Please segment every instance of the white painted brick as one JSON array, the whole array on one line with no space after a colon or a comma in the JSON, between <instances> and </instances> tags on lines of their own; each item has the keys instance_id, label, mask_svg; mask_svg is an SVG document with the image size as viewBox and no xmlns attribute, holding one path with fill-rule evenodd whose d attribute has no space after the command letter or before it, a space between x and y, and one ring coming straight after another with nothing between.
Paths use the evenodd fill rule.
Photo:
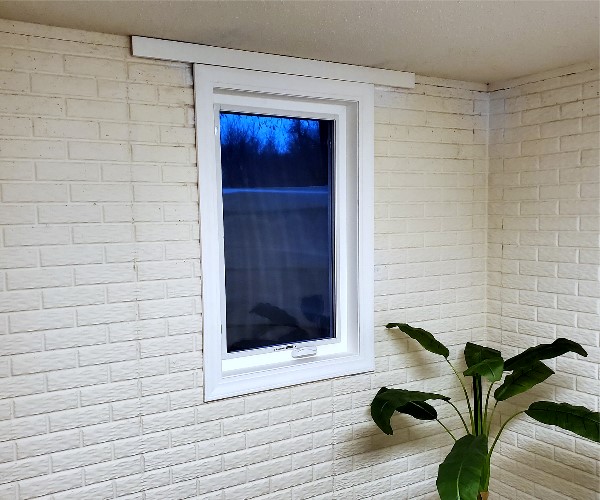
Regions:
<instances>
[{"instance_id":1,"label":"white painted brick","mask_svg":"<svg viewBox=\"0 0 600 500\"><path fill-rule=\"evenodd\" d=\"M132 152L132 159L136 162L150 162L173 163L188 163L191 156L191 150L188 146L168 145L138 145L134 144L131 146Z\"/></svg>"},{"instance_id":2,"label":"white painted brick","mask_svg":"<svg viewBox=\"0 0 600 500\"><path fill-rule=\"evenodd\" d=\"M46 224L88 222L100 222L101 218L101 214L100 207L96 206L78 205L74 204L70 205L55 204L53 205L38 205L38 218L40 223Z\"/></svg>"},{"instance_id":3,"label":"white painted brick","mask_svg":"<svg viewBox=\"0 0 600 500\"><path fill-rule=\"evenodd\" d=\"M24 72L15 72L13 67L8 71L0 71L0 89L8 91L28 91L30 88L30 81L29 74Z\"/></svg>"},{"instance_id":4,"label":"white painted brick","mask_svg":"<svg viewBox=\"0 0 600 500\"><path fill-rule=\"evenodd\" d=\"M85 305L89 305L103 303L105 299L104 289L100 287L72 287L74 288L55 289L43 290L42 294L43 302L45 308L62 307Z\"/></svg>"},{"instance_id":5,"label":"white painted brick","mask_svg":"<svg viewBox=\"0 0 600 500\"><path fill-rule=\"evenodd\" d=\"M137 352L135 343L117 343L111 344L85 347L81 347L78 354L80 366L100 364L136 359L137 355Z\"/></svg>"},{"instance_id":6,"label":"white painted brick","mask_svg":"<svg viewBox=\"0 0 600 500\"><path fill-rule=\"evenodd\" d=\"M115 402L111 404L113 421L125 419L129 419L133 417L144 417L156 414L162 414L163 417L171 415L169 411L169 402L166 395L159 395L129 400ZM151 434L152 439L147 438L148 443L140 442L139 438L128 440L132 443L120 443L119 449L122 456L131 456L144 451L151 451L168 447L168 436L158 436L155 434ZM126 377L130 379L140 376L134 371ZM131 363L119 363L122 365L131 365ZM147 422L145 417L142 422ZM135 442L135 446L131 445Z\"/></svg>"},{"instance_id":7,"label":"white painted brick","mask_svg":"<svg viewBox=\"0 0 600 500\"><path fill-rule=\"evenodd\" d=\"M183 166L166 165L162 167L162 178L164 182L183 183L198 183L198 171L196 166ZM194 220L193 218L189 220Z\"/></svg>"},{"instance_id":8,"label":"white painted brick","mask_svg":"<svg viewBox=\"0 0 600 500\"><path fill-rule=\"evenodd\" d=\"M162 86L158 88L159 94L159 101L163 103L174 104L182 104L193 105L193 90L189 87L170 87Z\"/></svg>"},{"instance_id":9,"label":"white painted brick","mask_svg":"<svg viewBox=\"0 0 600 500\"><path fill-rule=\"evenodd\" d=\"M93 181L98 180L98 165L91 163L63 162L54 162L38 161L36 164L36 178L39 180L86 181Z\"/></svg>"},{"instance_id":10,"label":"white painted brick","mask_svg":"<svg viewBox=\"0 0 600 500\"><path fill-rule=\"evenodd\" d=\"M2 186L2 197L5 202L56 202L67 201L68 197L66 184L36 183L34 184L20 183L18 184L7 184Z\"/></svg>"},{"instance_id":11,"label":"white painted brick","mask_svg":"<svg viewBox=\"0 0 600 500\"><path fill-rule=\"evenodd\" d=\"M79 432L76 430L70 430L50 434L23 439L17 442L17 455L19 459L24 458L62 451L79 447L80 441Z\"/></svg>"},{"instance_id":12,"label":"white painted brick","mask_svg":"<svg viewBox=\"0 0 600 500\"><path fill-rule=\"evenodd\" d=\"M11 224L35 224L35 207L30 205L10 205L6 204L2 209L2 213L0 213L0 224L10 225Z\"/></svg>"},{"instance_id":13,"label":"white painted brick","mask_svg":"<svg viewBox=\"0 0 600 500\"><path fill-rule=\"evenodd\" d=\"M599 114L600 102L598 99L589 99L565 104L560 106L560 110L561 118L569 118L587 116Z\"/></svg>"},{"instance_id":14,"label":"white painted brick","mask_svg":"<svg viewBox=\"0 0 600 500\"><path fill-rule=\"evenodd\" d=\"M129 438L133 436L139 436L139 423L138 419L129 419L116 422L105 423L88 427L82 428L84 446L119 440Z\"/></svg>"},{"instance_id":15,"label":"white painted brick","mask_svg":"<svg viewBox=\"0 0 600 500\"><path fill-rule=\"evenodd\" d=\"M71 185L71 197L72 201L83 202L104 202L127 201L131 199L130 189L127 185L119 184L89 184L77 185Z\"/></svg>"},{"instance_id":16,"label":"white painted brick","mask_svg":"<svg viewBox=\"0 0 600 500\"><path fill-rule=\"evenodd\" d=\"M91 78L83 78L72 76L65 76L41 74L33 73L31 80L31 88L32 92L37 93L76 96L94 96L96 93L96 81Z\"/></svg>"},{"instance_id":17,"label":"white painted brick","mask_svg":"<svg viewBox=\"0 0 600 500\"><path fill-rule=\"evenodd\" d=\"M190 191L187 186L169 185L164 186L156 185L136 185L134 188L134 197L135 201L147 201L158 202L162 201L167 202L181 202L190 200Z\"/></svg>"},{"instance_id":18,"label":"white painted brick","mask_svg":"<svg viewBox=\"0 0 600 500\"><path fill-rule=\"evenodd\" d=\"M15 400L15 416L20 417L32 415L42 414L50 412L75 408L78 404L78 400L76 392L60 392L62 393L44 394L40 394L29 396L19 398ZM28 376L27 379L35 380L39 375ZM26 378L22 376L17 379L23 379Z\"/></svg>"},{"instance_id":19,"label":"white painted brick","mask_svg":"<svg viewBox=\"0 0 600 500\"><path fill-rule=\"evenodd\" d=\"M47 433L47 427L46 418L43 416L35 416L26 418L14 419L0 423L1 432L0 433L2 441L15 440ZM4 467L6 471L9 467Z\"/></svg>"},{"instance_id":20,"label":"white painted brick","mask_svg":"<svg viewBox=\"0 0 600 500\"><path fill-rule=\"evenodd\" d=\"M81 266L76 269L75 276L75 283L78 285L84 285L108 283L130 282L135 280L135 271L131 264L111 264L109 265L85 266Z\"/></svg>"},{"instance_id":21,"label":"white painted brick","mask_svg":"<svg viewBox=\"0 0 600 500\"><path fill-rule=\"evenodd\" d=\"M170 336L165 338L151 339L140 341L141 351L142 358L154 356L165 356L169 354L175 354L185 352L193 351L193 337L188 335L183 335L181 336Z\"/></svg>"},{"instance_id":22,"label":"white painted brick","mask_svg":"<svg viewBox=\"0 0 600 500\"><path fill-rule=\"evenodd\" d=\"M77 322L78 326L94 325L119 321L130 321L136 318L135 304L114 304L112 305L102 305L79 308L77 311Z\"/></svg>"},{"instance_id":23,"label":"white painted brick","mask_svg":"<svg viewBox=\"0 0 600 500\"><path fill-rule=\"evenodd\" d=\"M112 459L112 453L110 445L106 444L90 447L54 454L52 457L52 468L53 472L58 472L79 467L108 461Z\"/></svg>"},{"instance_id":24,"label":"white painted brick","mask_svg":"<svg viewBox=\"0 0 600 500\"><path fill-rule=\"evenodd\" d=\"M0 179L5 180L33 180L33 162L24 160L0 160Z\"/></svg>"},{"instance_id":25,"label":"white painted brick","mask_svg":"<svg viewBox=\"0 0 600 500\"><path fill-rule=\"evenodd\" d=\"M193 299L185 298L177 298L171 299L139 302L139 315L141 319L149 319L169 317L173 317L192 314L194 311Z\"/></svg>"},{"instance_id":26,"label":"white painted brick","mask_svg":"<svg viewBox=\"0 0 600 500\"><path fill-rule=\"evenodd\" d=\"M129 381L126 382L111 383L80 390L81 405L84 406L95 405L108 402L119 401L125 399L137 398L138 392L137 383ZM85 439L86 434L84 432L84 443ZM93 441L86 441L91 444ZM100 442L104 441L96 441Z\"/></svg>"},{"instance_id":27,"label":"white painted brick","mask_svg":"<svg viewBox=\"0 0 600 500\"><path fill-rule=\"evenodd\" d=\"M100 138L108 140L118 141L122 140L127 141L152 142L158 142L159 134L158 127L153 125L116 123L105 122L100 124Z\"/></svg>"},{"instance_id":28,"label":"white painted brick","mask_svg":"<svg viewBox=\"0 0 600 500\"><path fill-rule=\"evenodd\" d=\"M162 66L158 72L156 65L147 64L129 63L128 68L128 73L130 80L137 82L154 83L172 85L189 85L191 82L191 75L188 67L182 65Z\"/></svg>"},{"instance_id":29,"label":"white painted brick","mask_svg":"<svg viewBox=\"0 0 600 500\"><path fill-rule=\"evenodd\" d=\"M94 464L87 467L84 470L86 480L86 484L91 484L143 472L140 457L131 457L100 464Z\"/></svg>"},{"instance_id":30,"label":"white painted brick","mask_svg":"<svg viewBox=\"0 0 600 500\"><path fill-rule=\"evenodd\" d=\"M78 408L52 413L50 416L50 430L53 432L81 427L86 427L92 425L108 422L110 417L108 405L102 406L94 406L86 408Z\"/></svg>"},{"instance_id":31,"label":"white painted brick","mask_svg":"<svg viewBox=\"0 0 600 500\"><path fill-rule=\"evenodd\" d=\"M192 388L194 385L194 373L186 372L180 373L161 376L149 377L142 380L142 394L144 396L169 392L177 392Z\"/></svg>"},{"instance_id":32,"label":"white painted brick","mask_svg":"<svg viewBox=\"0 0 600 500\"><path fill-rule=\"evenodd\" d=\"M84 75L95 76L110 79L124 79L126 74L126 66L124 62L105 59L100 59L87 57L73 56L69 55L64 57L65 72L78 75Z\"/></svg>"},{"instance_id":33,"label":"white painted brick","mask_svg":"<svg viewBox=\"0 0 600 500\"><path fill-rule=\"evenodd\" d=\"M30 118L18 117L3 117L2 122L0 122L0 136L32 136L32 123Z\"/></svg>"},{"instance_id":34,"label":"white painted brick","mask_svg":"<svg viewBox=\"0 0 600 500\"><path fill-rule=\"evenodd\" d=\"M37 270L20 270L8 271L6 277L8 290L21 289L33 289L60 286L68 286L72 284L73 280L70 272L59 269L39 269Z\"/></svg>"},{"instance_id":35,"label":"white painted brick","mask_svg":"<svg viewBox=\"0 0 600 500\"><path fill-rule=\"evenodd\" d=\"M18 356L13 356L12 361L12 370L15 375L34 373L71 368L76 365L75 352L51 352L49 353L43 353L25 354Z\"/></svg>"},{"instance_id":36,"label":"white painted brick","mask_svg":"<svg viewBox=\"0 0 600 500\"><path fill-rule=\"evenodd\" d=\"M23 95L5 94L0 94L0 112L5 113L11 113L19 115L52 116L62 116L65 109L65 104L64 99L55 97L44 97Z\"/></svg>"},{"instance_id":37,"label":"white painted brick","mask_svg":"<svg viewBox=\"0 0 600 500\"><path fill-rule=\"evenodd\" d=\"M73 311L69 309L61 310L13 313L9 316L11 333L16 333L30 331L49 330L57 328L67 328L74 325Z\"/></svg>"},{"instance_id":38,"label":"white painted brick","mask_svg":"<svg viewBox=\"0 0 600 500\"><path fill-rule=\"evenodd\" d=\"M165 285L161 282L148 282L144 283L129 283L118 285L110 285L107 290L108 302L124 302L154 299L160 299L165 297Z\"/></svg>"},{"instance_id":39,"label":"white painted brick","mask_svg":"<svg viewBox=\"0 0 600 500\"><path fill-rule=\"evenodd\" d=\"M157 86L151 85L130 83L106 80L98 80L98 93L99 97L111 99L126 99L136 101L145 101L156 102L157 98Z\"/></svg>"},{"instance_id":40,"label":"white painted brick","mask_svg":"<svg viewBox=\"0 0 600 500\"><path fill-rule=\"evenodd\" d=\"M151 338L165 335L166 326L164 320L144 320L142 321L120 323L116 323L109 326L109 336L111 342L115 342L145 338Z\"/></svg>"},{"instance_id":41,"label":"white painted brick","mask_svg":"<svg viewBox=\"0 0 600 500\"><path fill-rule=\"evenodd\" d=\"M199 483L198 487L200 494L216 491L221 491L226 488L238 485L246 482L246 471L233 470L207 476L205 481Z\"/></svg>"},{"instance_id":42,"label":"white painted brick","mask_svg":"<svg viewBox=\"0 0 600 500\"><path fill-rule=\"evenodd\" d=\"M101 263L103 259L102 247L98 246L84 245L67 247L59 247L51 246L40 248L41 260L42 266L62 266L71 265L92 264ZM61 270L61 274L69 274L66 270Z\"/></svg>"},{"instance_id":43,"label":"white painted brick","mask_svg":"<svg viewBox=\"0 0 600 500\"><path fill-rule=\"evenodd\" d=\"M158 222L162 221L163 215L163 208L161 204L138 203L133 204L112 204L103 206L104 222L127 222L131 223L132 221L139 222Z\"/></svg>"},{"instance_id":44,"label":"white painted brick","mask_svg":"<svg viewBox=\"0 0 600 500\"><path fill-rule=\"evenodd\" d=\"M19 484L19 489L21 498L28 499L40 496L59 492L81 486L83 481L81 470L75 470L41 476L35 479L31 479L23 481Z\"/></svg>"},{"instance_id":45,"label":"white painted brick","mask_svg":"<svg viewBox=\"0 0 600 500\"><path fill-rule=\"evenodd\" d=\"M146 492L146 497L149 500L161 500L165 498L170 498L177 499L188 498L196 496L197 488L197 479L194 479L185 481L152 490Z\"/></svg>"},{"instance_id":46,"label":"white painted brick","mask_svg":"<svg viewBox=\"0 0 600 500\"><path fill-rule=\"evenodd\" d=\"M61 141L55 141L38 139L34 141L28 140L12 139L10 140L0 139L0 157L7 158L35 158L56 159L65 158L65 144Z\"/></svg>"},{"instance_id":47,"label":"white painted brick","mask_svg":"<svg viewBox=\"0 0 600 500\"><path fill-rule=\"evenodd\" d=\"M600 138L598 133L591 132L593 133L586 133L561 137L560 142L560 147L561 151L566 151L597 148L600 148Z\"/></svg>"},{"instance_id":48,"label":"white painted brick","mask_svg":"<svg viewBox=\"0 0 600 500\"><path fill-rule=\"evenodd\" d=\"M166 449L169 445L168 433L164 433L160 434L155 434L124 439L114 442L115 458L121 458L159 450L160 449Z\"/></svg>"},{"instance_id":49,"label":"white painted brick","mask_svg":"<svg viewBox=\"0 0 600 500\"><path fill-rule=\"evenodd\" d=\"M556 137L566 135L581 133L582 125L581 120L577 118L574 119L564 120L542 124L540 129L542 137Z\"/></svg>"},{"instance_id":50,"label":"white painted brick","mask_svg":"<svg viewBox=\"0 0 600 500\"><path fill-rule=\"evenodd\" d=\"M33 310L39 309L41 304L40 299L39 291L14 291L10 292L0 292L0 313L5 312L9 312Z\"/></svg>"},{"instance_id":51,"label":"white painted brick","mask_svg":"<svg viewBox=\"0 0 600 500\"><path fill-rule=\"evenodd\" d=\"M77 244L81 243L85 244L96 243L123 243L133 241L133 229L130 225L106 224L95 224L84 226L75 226L73 229L73 242Z\"/></svg>"},{"instance_id":52,"label":"white painted brick","mask_svg":"<svg viewBox=\"0 0 600 500\"><path fill-rule=\"evenodd\" d=\"M126 494L136 493L149 490L153 491L162 486L169 484L169 471L167 468L151 472L146 472L139 474L130 476L123 478L119 478L115 480L117 495L124 498Z\"/></svg>"},{"instance_id":53,"label":"white painted brick","mask_svg":"<svg viewBox=\"0 0 600 500\"><path fill-rule=\"evenodd\" d=\"M34 119L33 126L34 135L39 137L60 138L85 139L98 139L98 127L97 123L91 121L75 120L36 119Z\"/></svg>"},{"instance_id":54,"label":"white painted brick","mask_svg":"<svg viewBox=\"0 0 600 500\"><path fill-rule=\"evenodd\" d=\"M68 150L70 159L81 160L121 161L128 161L130 158L129 146L125 143L121 142L108 143L110 142L92 142L83 141L79 142L69 142Z\"/></svg>"},{"instance_id":55,"label":"white painted brick","mask_svg":"<svg viewBox=\"0 0 600 500\"><path fill-rule=\"evenodd\" d=\"M189 259L200 259L200 247L198 243L194 242L169 242L165 245L166 251L166 259L170 260Z\"/></svg>"},{"instance_id":56,"label":"white painted brick","mask_svg":"<svg viewBox=\"0 0 600 500\"><path fill-rule=\"evenodd\" d=\"M47 474L49 473L49 459L46 457L37 457L30 459L10 462L0 465L0 475L3 479L3 481L14 482ZM16 493L15 495L3 497L1 498L17 498ZM4 492L1 488L0 492Z\"/></svg>"},{"instance_id":57,"label":"white painted brick","mask_svg":"<svg viewBox=\"0 0 600 500\"><path fill-rule=\"evenodd\" d=\"M47 374L47 382L48 390L52 391L68 389L106 383L108 382L108 368L103 366L96 366L92 367L78 368L70 370L63 370ZM92 423L99 423L95 421ZM52 426L52 418L51 423Z\"/></svg>"},{"instance_id":58,"label":"white painted brick","mask_svg":"<svg viewBox=\"0 0 600 500\"><path fill-rule=\"evenodd\" d=\"M0 343L0 355L4 356L23 353L41 351L43 347L43 338L41 334L37 333L27 333L25 334L12 334L3 336L2 343Z\"/></svg>"},{"instance_id":59,"label":"white painted brick","mask_svg":"<svg viewBox=\"0 0 600 500\"><path fill-rule=\"evenodd\" d=\"M195 145L195 130L192 128L169 126L160 126L160 142L165 143L180 144L184 144Z\"/></svg>"},{"instance_id":60,"label":"white painted brick","mask_svg":"<svg viewBox=\"0 0 600 500\"><path fill-rule=\"evenodd\" d=\"M133 121L141 121L145 123L150 122L156 122L170 124L185 124L185 116L184 109L180 107L175 107L155 105L139 104L130 104L130 116Z\"/></svg>"},{"instance_id":61,"label":"white painted brick","mask_svg":"<svg viewBox=\"0 0 600 500\"><path fill-rule=\"evenodd\" d=\"M219 421L199 425L195 425L184 427L178 427L170 431L171 441L174 446L195 442L198 439L203 440L217 438L221 436L221 426Z\"/></svg>"},{"instance_id":62,"label":"white painted brick","mask_svg":"<svg viewBox=\"0 0 600 500\"><path fill-rule=\"evenodd\" d=\"M141 359L143 360L127 361L120 363L111 363L110 368L110 378L112 382L119 382L125 380L130 380L139 377L150 377L156 375L164 375L167 371L167 365L164 359L151 359L153 360ZM140 401L135 401L137 405Z\"/></svg>"}]
</instances>

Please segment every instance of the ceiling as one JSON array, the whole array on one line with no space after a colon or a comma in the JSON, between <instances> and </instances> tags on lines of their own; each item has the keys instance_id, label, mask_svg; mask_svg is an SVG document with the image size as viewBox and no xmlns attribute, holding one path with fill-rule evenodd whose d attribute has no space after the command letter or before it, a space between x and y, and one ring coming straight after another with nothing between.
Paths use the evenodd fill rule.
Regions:
<instances>
[{"instance_id":1,"label":"ceiling","mask_svg":"<svg viewBox=\"0 0 600 500\"><path fill-rule=\"evenodd\" d=\"M418 0L408 1L331 1L327 0L241 1L226 0L216 1L192 0L166 1L144 0L132 1L80 0L58 1L19 1L1 0L0 18L124 35L140 35L216 46L414 72L423 75L486 83L503 80L599 58L600 34L600 3L596 0L443 1Z\"/></svg>"}]
</instances>

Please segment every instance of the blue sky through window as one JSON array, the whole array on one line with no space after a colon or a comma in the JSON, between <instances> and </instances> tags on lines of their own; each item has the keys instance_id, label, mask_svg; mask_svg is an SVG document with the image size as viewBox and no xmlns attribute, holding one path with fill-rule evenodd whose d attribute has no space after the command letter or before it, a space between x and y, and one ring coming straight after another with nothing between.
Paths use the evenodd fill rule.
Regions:
<instances>
[{"instance_id":1,"label":"blue sky through window","mask_svg":"<svg viewBox=\"0 0 600 500\"><path fill-rule=\"evenodd\" d=\"M247 138L257 140L260 148L264 148L271 144L274 146L278 153L283 153L287 152L294 137L292 133L292 127L294 127L298 122L301 128L317 140L319 135L319 120L293 118L269 116L222 112L220 117L221 139L222 144L227 144L231 138L235 137L236 133L243 132Z\"/></svg>"}]
</instances>

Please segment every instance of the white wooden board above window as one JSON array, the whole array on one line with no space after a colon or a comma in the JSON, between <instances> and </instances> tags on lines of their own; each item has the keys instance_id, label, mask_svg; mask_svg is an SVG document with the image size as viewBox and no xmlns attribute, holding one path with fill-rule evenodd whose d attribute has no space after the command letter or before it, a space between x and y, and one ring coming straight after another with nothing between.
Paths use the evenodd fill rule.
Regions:
<instances>
[{"instance_id":1,"label":"white wooden board above window","mask_svg":"<svg viewBox=\"0 0 600 500\"><path fill-rule=\"evenodd\" d=\"M204 360L204 398L208 401L312 381L374 370L373 305L373 112L373 80L384 85L413 86L415 75L277 56L133 37L133 55L194 62L194 69L201 233Z\"/></svg>"}]
</instances>

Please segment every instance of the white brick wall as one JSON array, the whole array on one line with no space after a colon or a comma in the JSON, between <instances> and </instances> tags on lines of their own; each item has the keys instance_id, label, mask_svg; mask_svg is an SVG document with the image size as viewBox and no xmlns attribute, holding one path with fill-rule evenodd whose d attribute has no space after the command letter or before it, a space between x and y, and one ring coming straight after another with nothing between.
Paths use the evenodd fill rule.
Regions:
<instances>
[{"instance_id":1,"label":"white brick wall","mask_svg":"<svg viewBox=\"0 0 600 500\"><path fill-rule=\"evenodd\" d=\"M490 129L492 161L488 220L488 116L491 104L485 86L418 77L414 91L376 90L376 372L205 404L202 400L202 352L197 193L190 66L131 58L126 38L0 20L0 274L0 498L137 498L266 499L434 498L437 464L448 450L450 439L435 426L397 418L395 437L383 436L370 421L367 406L381 384L447 392L460 400L461 392L444 365L405 339L392 335L382 327L389 321L415 322L440 333L455 358L465 341L486 338L485 311L489 307L491 339L511 347L525 347L562 329L590 347L597 287L586 275L597 262L593 218L580 216L594 207L592 177L597 160L593 142L597 81L572 78L563 85L539 86L538 96L494 94L491 110L495 125L501 117L517 139L504 145L499 124ZM557 464L576 474L576 488L589 494L595 455L587 443L522 422L503 444L499 460L502 474L519 479L511 467L513 451L538 457L540 494L550 497L548 475L559 477ZM571 400L588 402L594 391L596 352L586 361L563 359L559 386ZM439 408L451 429L462 426L450 410ZM553 125L557 114L567 120L568 134ZM567 87L575 87L583 100L571 103ZM520 157L515 142L536 156ZM492 259L486 276L487 241ZM497 256L497 246L505 241L505 254ZM570 185L577 185L579 197L573 200ZM586 454L587 461L574 458L573 452ZM499 152L507 157L498 170ZM498 230L498 214L507 222Z\"/></svg>"},{"instance_id":2,"label":"white brick wall","mask_svg":"<svg viewBox=\"0 0 600 500\"><path fill-rule=\"evenodd\" d=\"M488 292L488 339L497 343L508 356L520 349L566 337L582 343L590 355L586 358L574 355L561 357L550 363L557 373L536 390L536 399L547 399L583 405L598 410L600 384L598 380L599 344L599 295L600 168L598 158L600 147L600 101L598 91L599 74L597 65L581 65L559 71L495 85L499 89L490 93L490 156ZM596 499L600 489L598 448L567 433L552 431L525 418L517 425L511 425L495 459L496 471L490 488L503 499L558 498ZM514 407L509 406L503 413L505 419ZM525 404L532 399L523 397L518 403Z\"/></svg>"},{"instance_id":3,"label":"white brick wall","mask_svg":"<svg viewBox=\"0 0 600 500\"><path fill-rule=\"evenodd\" d=\"M447 386L458 396L454 382L432 357L411 354L406 340L396 339L381 326L391 320L419 322L445 333L450 345L484 336L486 155L487 93L451 82L422 78L414 92L377 91L376 157L377 195L377 373L317 383L207 404L202 403L201 315L197 194L190 66L130 58L127 38L3 21L0 39L2 137L0 168L2 182L0 316L0 498L30 498L52 494L54 499L122 497L171 498L187 496L234 499L261 497L265 499L407 497L432 496L435 459L440 443L449 444L439 431L398 419L396 439L386 439L369 420L368 403L381 384ZM398 462L391 473L386 462L392 458Z\"/></svg>"}]
</instances>

